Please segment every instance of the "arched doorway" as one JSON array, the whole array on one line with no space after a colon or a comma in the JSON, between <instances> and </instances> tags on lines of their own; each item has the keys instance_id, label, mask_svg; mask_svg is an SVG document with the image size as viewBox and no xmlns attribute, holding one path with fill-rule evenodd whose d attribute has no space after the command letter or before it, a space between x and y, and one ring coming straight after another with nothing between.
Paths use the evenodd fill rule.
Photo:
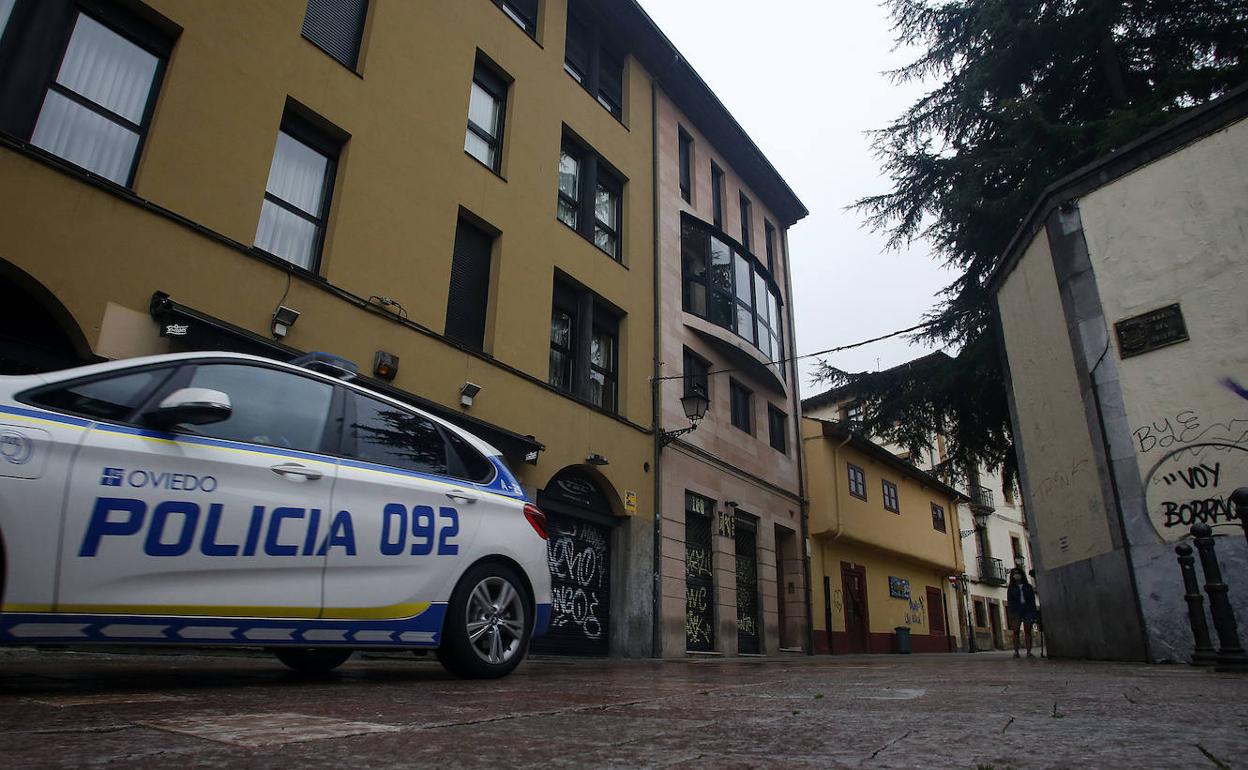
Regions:
<instances>
[{"instance_id":1,"label":"arched doorway","mask_svg":"<svg viewBox=\"0 0 1248 770\"><path fill-rule=\"evenodd\" d=\"M546 635L533 639L532 651L539 654L606 656L609 651L610 631L612 543L615 529L615 519L609 499L601 483L584 470L572 467L561 470L538 494L538 504L548 517L548 558L552 579L552 609L550 629Z\"/></svg>"},{"instance_id":2,"label":"arched doorway","mask_svg":"<svg viewBox=\"0 0 1248 770\"><path fill-rule=\"evenodd\" d=\"M57 370L90 362L93 358L84 336L70 314L50 291L21 271L0 260L0 375L18 375Z\"/></svg>"}]
</instances>

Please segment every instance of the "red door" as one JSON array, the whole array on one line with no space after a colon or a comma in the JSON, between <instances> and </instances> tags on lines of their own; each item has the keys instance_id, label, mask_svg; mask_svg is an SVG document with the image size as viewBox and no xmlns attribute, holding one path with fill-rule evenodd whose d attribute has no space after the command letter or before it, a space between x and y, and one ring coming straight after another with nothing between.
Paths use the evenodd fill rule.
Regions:
<instances>
[{"instance_id":1,"label":"red door","mask_svg":"<svg viewBox=\"0 0 1248 770\"><path fill-rule=\"evenodd\" d=\"M867 600L865 567L842 562L842 574L845 622L848 653L864 653L869 651L869 621Z\"/></svg>"},{"instance_id":2,"label":"red door","mask_svg":"<svg viewBox=\"0 0 1248 770\"><path fill-rule=\"evenodd\" d=\"M935 638L941 638L947 635L943 597L942 591L938 588L927 586L926 591L927 607L930 635Z\"/></svg>"}]
</instances>

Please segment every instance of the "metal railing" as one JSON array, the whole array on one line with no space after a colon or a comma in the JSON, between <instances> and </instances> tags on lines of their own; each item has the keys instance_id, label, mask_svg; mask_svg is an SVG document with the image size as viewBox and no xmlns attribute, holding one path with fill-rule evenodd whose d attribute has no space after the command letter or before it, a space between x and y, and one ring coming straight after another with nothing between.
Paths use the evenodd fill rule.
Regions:
<instances>
[{"instance_id":1,"label":"metal railing","mask_svg":"<svg viewBox=\"0 0 1248 770\"><path fill-rule=\"evenodd\" d=\"M972 485L971 492L972 507L978 508L982 510L991 511L995 510L993 491L980 485Z\"/></svg>"},{"instance_id":2,"label":"metal railing","mask_svg":"<svg viewBox=\"0 0 1248 770\"><path fill-rule=\"evenodd\" d=\"M1001 559L980 556L978 559L979 573L980 581L999 585L1003 585L1007 583L1007 571Z\"/></svg>"}]
</instances>

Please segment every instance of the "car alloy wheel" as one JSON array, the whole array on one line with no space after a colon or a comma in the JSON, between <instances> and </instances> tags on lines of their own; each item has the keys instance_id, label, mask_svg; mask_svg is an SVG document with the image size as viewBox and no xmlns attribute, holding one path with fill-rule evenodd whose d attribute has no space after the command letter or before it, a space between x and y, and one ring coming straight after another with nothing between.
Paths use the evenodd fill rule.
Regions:
<instances>
[{"instance_id":1,"label":"car alloy wheel","mask_svg":"<svg viewBox=\"0 0 1248 770\"><path fill-rule=\"evenodd\" d=\"M493 575L481 579L472 590L465 608L465 629L467 638L473 651L479 659L491 665L503 665L522 653L527 625L525 605L522 592L516 589L508 579L501 576Z\"/></svg>"}]
</instances>

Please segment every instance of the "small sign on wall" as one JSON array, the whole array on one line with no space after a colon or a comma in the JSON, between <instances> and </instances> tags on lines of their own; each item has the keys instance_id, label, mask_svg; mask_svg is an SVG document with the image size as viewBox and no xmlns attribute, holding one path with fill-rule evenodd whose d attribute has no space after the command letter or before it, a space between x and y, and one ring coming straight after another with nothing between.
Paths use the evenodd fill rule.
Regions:
<instances>
[{"instance_id":1,"label":"small sign on wall","mask_svg":"<svg viewBox=\"0 0 1248 770\"><path fill-rule=\"evenodd\" d=\"M1179 303L1175 303L1140 315L1118 321L1115 325L1115 329L1120 355L1124 359L1185 341L1189 339L1181 309Z\"/></svg>"},{"instance_id":2,"label":"small sign on wall","mask_svg":"<svg viewBox=\"0 0 1248 770\"><path fill-rule=\"evenodd\" d=\"M889 575L889 592L891 597L895 598L908 599L911 597L909 580Z\"/></svg>"}]
</instances>

